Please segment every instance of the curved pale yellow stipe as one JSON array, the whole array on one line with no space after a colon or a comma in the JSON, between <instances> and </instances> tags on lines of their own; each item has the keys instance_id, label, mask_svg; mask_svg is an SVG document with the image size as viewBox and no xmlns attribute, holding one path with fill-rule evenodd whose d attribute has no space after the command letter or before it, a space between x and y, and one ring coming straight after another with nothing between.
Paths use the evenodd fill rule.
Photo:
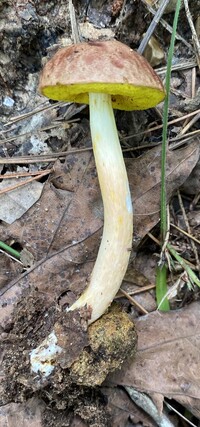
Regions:
<instances>
[{"instance_id":1,"label":"curved pale yellow stipe","mask_svg":"<svg viewBox=\"0 0 200 427\"><path fill-rule=\"evenodd\" d=\"M133 218L132 205L127 175L117 131L112 107L110 95L90 93L90 122L94 154L103 201L104 207L104 226L102 239L95 265L91 275L90 283L86 289L80 297L68 310L72 310L86 306L91 309L91 317L89 324L98 319L106 310L114 298L120 287L128 265L132 243L133 223Z\"/></svg>"}]
</instances>

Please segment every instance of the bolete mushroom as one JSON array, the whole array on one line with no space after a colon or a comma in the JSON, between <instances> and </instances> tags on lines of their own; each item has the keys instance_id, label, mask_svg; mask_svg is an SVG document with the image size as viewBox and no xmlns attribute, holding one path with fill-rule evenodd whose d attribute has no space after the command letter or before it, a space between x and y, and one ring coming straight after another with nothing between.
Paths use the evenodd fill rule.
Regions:
<instances>
[{"instance_id":1,"label":"bolete mushroom","mask_svg":"<svg viewBox=\"0 0 200 427\"><path fill-rule=\"evenodd\" d=\"M103 235L97 257L88 286L81 296L69 309L73 310L86 306L91 314L88 324L92 323L104 313L112 301L120 287L128 265L132 245L133 217L132 203L127 176L113 113L113 108L124 110L143 110L154 106L164 99L165 93L160 79L145 59L127 46L115 40L109 41L96 41L77 44L59 50L55 55L45 66L41 75L39 87L42 94L51 99L89 104L91 134L94 154L104 207L104 224Z\"/></svg>"},{"instance_id":2,"label":"bolete mushroom","mask_svg":"<svg viewBox=\"0 0 200 427\"><path fill-rule=\"evenodd\" d=\"M113 113L113 108L124 110L143 110L154 106L164 99L165 93L160 79L145 59L127 46L117 41L113 40L82 43L61 49L55 55L45 66L41 75L39 87L42 94L53 100L68 101L89 104L91 134L94 154L104 207L104 222L103 235L98 254L91 276L89 284L84 292L68 310L73 310L85 307L90 315L88 319L88 325L100 318L111 303L120 287L127 268L131 251L133 227L133 212L128 180ZM51 334L35 349L30 353L32 372L41 372L44 376L48 376L54 368L52 364L58 354L62 354L63 350L59 343L57 334L54 329Z\"/></svg>"}]
</instances>

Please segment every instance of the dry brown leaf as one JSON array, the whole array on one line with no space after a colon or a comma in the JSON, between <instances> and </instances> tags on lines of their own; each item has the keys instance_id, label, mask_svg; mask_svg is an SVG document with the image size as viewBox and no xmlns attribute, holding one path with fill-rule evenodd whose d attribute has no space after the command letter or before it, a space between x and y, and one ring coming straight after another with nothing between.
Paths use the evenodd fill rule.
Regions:
<instances>
[{"instance_id":1,"label":"dry brown leaf","mask_svg":"<svg viewBox=\"0 0 200 427\"><path fill-rule=\"evenodd\" d=\"M0 406L0 422L1 427L17 427L15 426L24 427L43 427L42 419L41 415L43 406L42 401L36 398L33 398L26 402L26 406L22 404L14 403L8 404L4 406Z\"/></svg>"},{"instance_id":2,"label":"dry brown leaf","mask_svg":"<svg viewBox=\"0 0 200 427\"><path fill-rule=\"evenodd\" d=\"M11 224L19 218L32 206L37 202L40 197L42 192L43 186L40 182L33 181L23 186L18 187L11 191L6 192L5 194L1 194L0 215L0 220L4 221L9 224ZM0 191L11 188L15 185L19 185L28 180L23 178L19 179L12 179L9 183L5 180L0 183Z\"/></svg>"},{"instance_id":3,"label":"dry brown leaf","mask_svg":"<svg viewBox=\"0 0 200 427\"><path fill-rule=\"evenodd\" d=\"M115 388L108 388L103 389L103 393L107 396L108 402L108 408L112 416L112 427L126 427L128 422L128 421L132 421L131 425L139 425L141 424L146 427L153 427L156 425L149 415L148 415L143 411L129 398L127 394L123 389Z\"/></svg>"},{"instance_id":4,"label":"dry brown leaf","mask_svg":"<svg viewBox=\"0 0 200 427\"><path fill-rule=\"evenodd\" d=\"M161 64L163 62L165 55L164 51L156 37L152 36L149 40L146 46L143 54L144 56L150 64L154 67Z\"/></svg>"},{"instance_id":5,"label":"dry brown leaf","mask_svg":"<svg viewBox=\"0 0 200 427\"><path fill-rule=\"evenodd\" d=\"M136 322L136 327L138 334L138 348L135 359L126 363L120 371L110 375L107 381L107 385L120 385L133 386L138 390L147 393L153 397L154 403L156 400L154 396L163 397L173 398L186 407L195 415L200 419L200 360L199 356L200 352L200 303L196 302L183 309L172 312L165 313L155 312L140 318Z\"/></svg>"}]
</instances>

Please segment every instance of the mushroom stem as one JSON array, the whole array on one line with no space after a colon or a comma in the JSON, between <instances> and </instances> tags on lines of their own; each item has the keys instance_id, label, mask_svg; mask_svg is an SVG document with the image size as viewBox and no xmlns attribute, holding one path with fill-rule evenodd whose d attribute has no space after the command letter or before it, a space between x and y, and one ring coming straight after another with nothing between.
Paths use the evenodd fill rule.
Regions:
<instances>
[{"instance_id":1,"label":"mushroom stem","mask_svg":"<svg viewBox=\"0 0 200 427\"><path fill-rule=\"evenodd\" d=\"M116 127L110 94L89 93L90 117L90 123L93 147L96 165L102 196L104 208L104 226L102 239L95 265L91 277L89 285L80 297L68 310L74 310L85 306L91 310L91 317L88 322L90 324L99 318L106 310L111 303L120 287L128 265L132 243L133 223L133 217L132 204L127 175Z\"/></svg>"}]
</instances>

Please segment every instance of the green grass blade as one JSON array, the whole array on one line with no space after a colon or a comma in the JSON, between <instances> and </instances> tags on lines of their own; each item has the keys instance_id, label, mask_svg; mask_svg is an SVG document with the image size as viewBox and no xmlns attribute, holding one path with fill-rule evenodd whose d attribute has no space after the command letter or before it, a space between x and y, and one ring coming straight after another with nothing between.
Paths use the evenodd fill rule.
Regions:
<instances>
[{"instance_id":1,"label":"green grass blade","mask_svg":"<svg viewBox=\"0 0 200 427\"><path fill-rule=\"evenodd\" d=\"M164 311L169 311L170 309L169 300L168 302L167 295L167 291L168 293L167 286L167 266L165 265L161 267L158 266L156 272L156 298L159 310Z\"/></svg>"},{"instance_id":2,"label":"green grass blade","mask_svg":"<svg viewBox=\"0 0 200 427\"><path fill-rule=\"evenodd\" d=\"M12 256L16 258L16 259L20 259L20 253L11 247L4 243L5 242L0 241L0 249L2 249Z\"/></svg>"},{"instance_id":3,"label":"green grass blade","mask_svg":"<svg viewBox=\"0 0 200 427\"><path fill-rule=\"evenodd\" d=\"M163 119L162 145L161 164L161 217L160 228L162 244L164 243L167 231L167 208L166 185L166 168L167 146L168 148L167 139L168 113L169 107L170 88L171 72L173 54L179 14L181 4L181 0L177 0L176 8L173 25L173 29L170 44L168 55L167 67L166 78L166 97L164 102ZM166 266L162 266L161 268L158 268L156 278L156 290L157 304L162 311L164 303L164 309L165 311L167 306L165 297L167 289L167 280L166 282L167 273Z\"/></svg>"}]
</instances>

